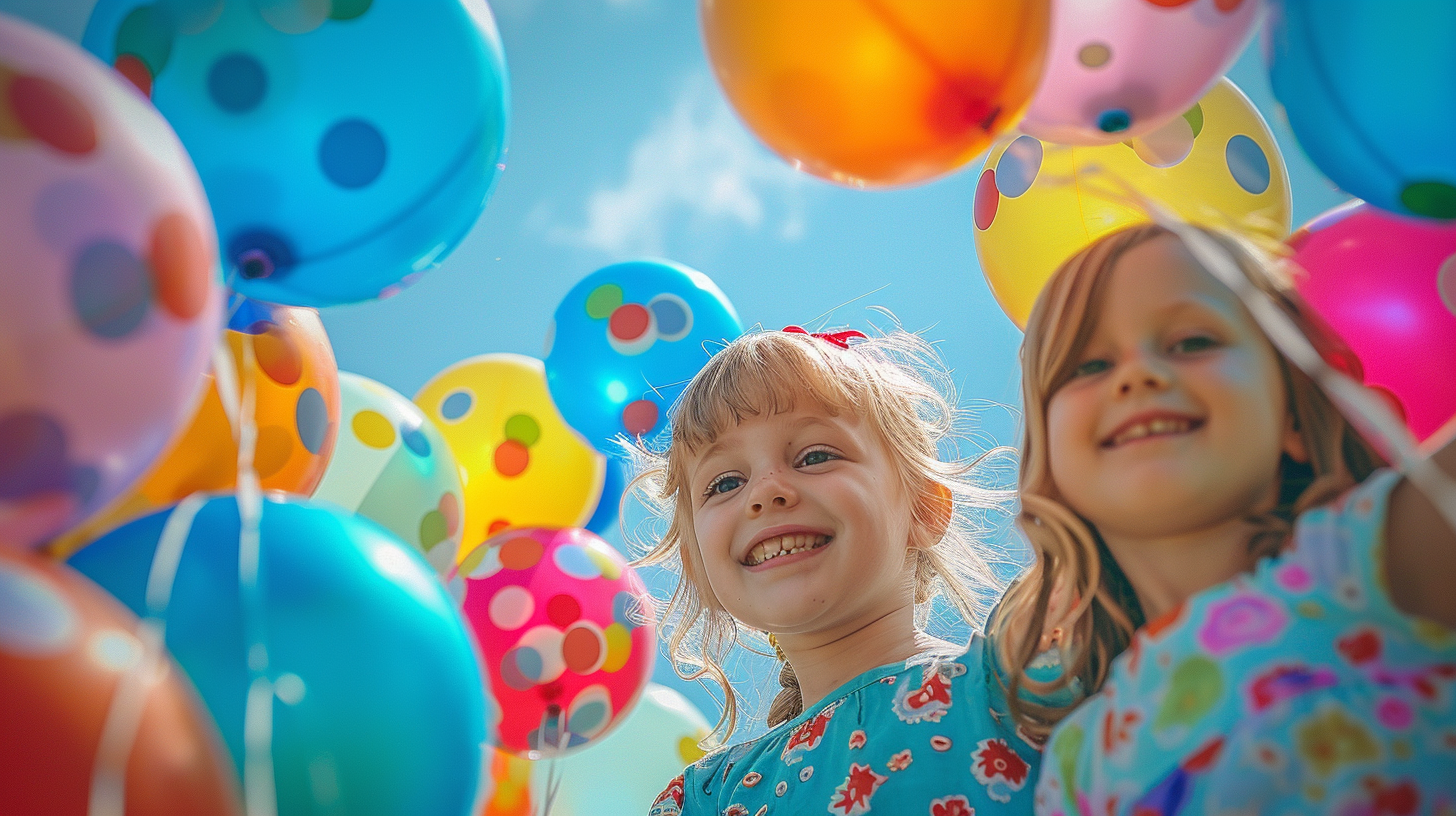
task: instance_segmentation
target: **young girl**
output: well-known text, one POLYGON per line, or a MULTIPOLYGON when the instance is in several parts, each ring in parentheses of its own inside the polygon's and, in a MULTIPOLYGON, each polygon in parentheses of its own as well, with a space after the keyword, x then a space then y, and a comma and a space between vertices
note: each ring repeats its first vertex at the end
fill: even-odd
POLYGON ((721 667, 729 649, 758 633, 766 633, 780 661, 782 689, 769 712, 767 734, 714 753, 688 768, 658 799, 650 813, 755 816, 773 813, 907 813, 952 816, 991 812, 1030 813, 1037 749, 1017 736, 979 636, 966 649, 929 636, 924 629, 930 602, 943 595, 968 622, 977 620, 996 585, 956 509, 1004 507, 1010 495, 976 487, 964 479, 971 467, 939 458, 939 445, 953 429, 951 403, 917 371, 935 357, 926 342, 901 330, 872 340, 857 332, 810 336, 794 328, 746 335, 716 354, 688 386, 675 413, 670 447, 658 473, 658 497, 671 520, 666 533, 644 561, 680 569, 681 579, 667 609, 672 656, 722 686, 726 704, 719 728, 730 734, 737 715, 735 696, 721 667))
MULTIPOLYGON (((1152 224, 1109 235, 1066 263, 1051 280, 1030 316, 1022 356, 1026 431, 1021 469, 1022 525, 1039 558, 1031 574, 1009 594, 994 625, 1008 666, 1026 666, 1045 638, 1067 648, 1061 681, 1099 692, 1078 708, 1016 704, 1017 719, 1036 733, 1056 724, 1036 796, 1041 814, 1304 813, 1379 814, 1451 813, 1456 806, 1456 598, 1456 535, 1432 504, 1361 439, 1312 380, 1277 351, 1236 295, 1193 260, 1181 239, 1152 224)), ((1294 297, 1274 264, 1235 239, 1203 231, 1236 260, 1245 278, 1295 323, 1328 364, 1359 379, 1359 361, 1294 297)), ((1432 459, 1447 473, 1456 473, 1452 423, 1432 459)), ((1013 688, 1043 686, 1016 676, 1013 688)))

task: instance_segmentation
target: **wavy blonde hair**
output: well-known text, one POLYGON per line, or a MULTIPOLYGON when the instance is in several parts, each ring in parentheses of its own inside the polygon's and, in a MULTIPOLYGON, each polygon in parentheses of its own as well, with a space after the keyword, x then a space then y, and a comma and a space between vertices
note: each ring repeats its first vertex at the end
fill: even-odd
MULTIPOLYGON (((1066 504, 1053 482, 1050 468, 1047 419, 1049 400, 1072 376, 1095 327, 1113 268, 1128 250, 1173 232, 1147 223, 1105 236, 1064 263, 1049 280, 1029 316, 1021 353, 1024 429, 1018 485, 1022 507, 1018 521, 1036 556, 1035 565, 1008 592, 991 627, 1003 665, 1013 667, 1008 696, 1019 725, 1031 734, 1043 736, 1080 701, 1050 706, 1023 698, 1023 688, 1044 699, 1078 681, 1083 694, 1095 693, 1103 684, 1113 659, 1127 647, 1134 631, 1145 623, 1135 592, 1093 526, 1066 504), (1053 683, 1039 683, 1026 676, 1052 620, 1062 626, 1071 648, 1063 651, 1063 673, 1053 683)), ((1275 511, 1260 519, 1248 545, 1252 558, 1275 554, 1286 544, 1296 514, 1328 501, 1363 479, 1385 462, 1346 420, 1312 379, 1275 349, 1292 417, 1310 455, 1308 464, 1285 457, 1281 463, 1279 497, 1275 511)), ((1292 319, 1328 364, 1359 380, 1362 376, 1361 364, 1342 340, 1294 293, 1289 272, 1277 257, 1230 233, 1200 228, 1234 258, 1246 278, 1292 319)))
MULTIPOLYGON (((983 529, 969 518, 970 510, 1010 512, 1014 492, 977 486, 969 477, 994 461, 985 454, 969 462, 941 458, 942 445, 960 442, 952 381, 928 341, 898 328, 843 349, 821 338, 779 331, 758 331, 742 336, 714 355, 687 387, 673 413, 671 439, 664 454, 641 450, 643 472, 633 481, 633 490, 667 525, 638 563, 663 566, 678 573, 679 580, 663 611, 663 627, 677 672, 686 679, 710 678, 723 690, 724 707, 713 733, 726 742, 738 722, 738 702, 722 664, 733 648, 763 636, 739 624, 711 593, 696 542, 687 472, 695 456, 726 430, 750 417, 773 415, 812 405, 834 416, 849 414, 861 418, 883 444, 912 502, 916 626, 925 627, 933 599, 944 596, 969 626, 976 626, 1001 588, 985 547, 977 543, 983 529)), ((779 673, 783 689, 770 707, 769 727, 797 716, 803 707, 791 666, 784 662, 779 673)))

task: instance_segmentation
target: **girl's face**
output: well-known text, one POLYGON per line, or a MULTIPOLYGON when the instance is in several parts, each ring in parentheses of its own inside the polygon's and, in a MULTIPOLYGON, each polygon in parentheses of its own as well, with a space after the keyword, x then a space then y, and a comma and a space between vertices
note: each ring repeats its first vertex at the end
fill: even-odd
POLYGON ((1302 459, 1302 444, 1287 409, 1284 383, 1272 347, 1235 295, 1193 262, 1175 236, 1162 236, 1127 250, 1112 270, 1090 339, 1077 357, 1074 377, 1051 395, 1047 411, 1050 472, 1064 500, 1109 539, 1146 539, 1187 534, 1274 508, 1281 451, 1302 459))
POLYGON ((831 416, 819 409, 801 409, 786 413, 750 417, 725 432, 686 468, 696 545, 705 576, 715 597, 733 617, 750 627, 780 634, 807 634, 857 628, 913 601, 913 560, 908 552, 912 526, 910 500, 883 445, 869 427, 851 415, 831 416))

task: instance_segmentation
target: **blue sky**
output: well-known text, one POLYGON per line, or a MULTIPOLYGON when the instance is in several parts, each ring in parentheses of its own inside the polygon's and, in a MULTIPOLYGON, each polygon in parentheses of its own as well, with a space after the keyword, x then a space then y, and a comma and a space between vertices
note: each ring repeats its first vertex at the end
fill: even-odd
MULTIPOLYGON (((778 328, 834 312, 834 322, 860 327, 873 318, 869 305, 886 307, 910 330, 925 330, 953 371, 965 406, 976 409, 978 434, 985 444, 1015 444, 1019 332, 998 308, 977 268, 971 206, 980 162, 940 181, 907 190, 850 191, 794 171, 757 143, 730 111, 712 77, 699 32, 696 3, 685 0, 492 0, 510 72, 512 107, 506 168, 481 220, 459 248, 418 283, 391 299, 322 310, 340 368, 374 378, 409 396, 445 365, 479 353, 505 351, 540 356, 551 312, 575 281, 606 264, 642 256, 668 257, 705 272, 721 286, 747 324, 778 328)), ((1296 225, 1346 199, 1304 159, 1273 101, 1257 39, 1229 74, 1268 118, 1290 169, 1296 225)), ((0 0, 0 8, 78 41, 93 2, 89 0, 0 0)), ((701 692, 673 682, 713 717, 710 700, 701 692)), ((659 682, 671 677, 660 665, 659 682)))

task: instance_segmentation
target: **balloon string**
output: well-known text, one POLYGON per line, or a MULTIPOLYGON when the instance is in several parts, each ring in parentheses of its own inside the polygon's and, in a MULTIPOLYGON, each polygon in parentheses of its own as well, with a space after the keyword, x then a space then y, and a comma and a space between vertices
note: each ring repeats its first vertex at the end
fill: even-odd
POLYGON ((550 721, 551 714, 549 710, 543 713, 540 729, 543 745, 549 745, 543 757, 547 765, 546 791, 542 803, 541 816, 550 816, 562 782, 564 778, 564 769, 559 766, 559 758, 565 751, 568 737, 565 725, 565 713, 558 711, 556 715, 556 742, 554 746, 546 743, 547 727, 550 721))
POLYGON ((1142 194, 1125 181, 1093 165, 1086 170, 1117 188, 1098 190, 1092 193, 1142 211, 1156 223, 1178 236, 1196 261, 1237 295, 1276 348, 1314 381, 1358 431, 1384 454, 1392 465, 1428 498, 1451 529, 1456 530, 1456 481, 1423 455, 1408 428, 1385 401, 1356 380, 1329 365, 1290 317, 1244 275, 1232 254, 1222 245, 1158 202, 1142 194))

